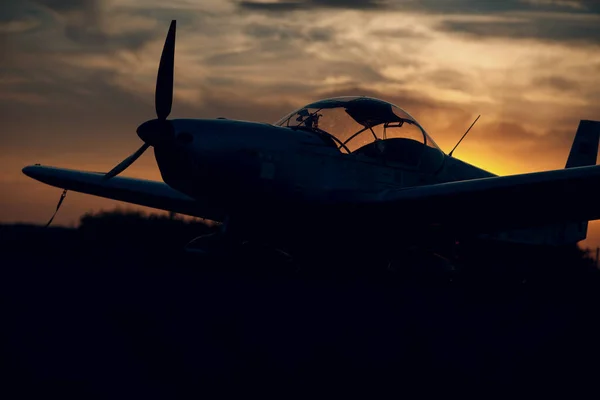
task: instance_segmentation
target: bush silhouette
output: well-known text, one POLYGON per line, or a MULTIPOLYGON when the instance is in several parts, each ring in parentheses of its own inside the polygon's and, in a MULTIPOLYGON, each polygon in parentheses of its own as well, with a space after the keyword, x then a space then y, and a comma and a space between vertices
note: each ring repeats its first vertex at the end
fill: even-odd
POLYGON ((201 221, 188 220, 175 216, 163 216, 152 214, 148 215, 141 212, 116 209, 112 211, 103 211, 95 213, 87 213, 81 217, 78 232, 84 242, 89 244, 113 246, 120 249, 124 248, 169 249, 182 248, 187 242, 195 237, 214 231, 215 226, 201 221))

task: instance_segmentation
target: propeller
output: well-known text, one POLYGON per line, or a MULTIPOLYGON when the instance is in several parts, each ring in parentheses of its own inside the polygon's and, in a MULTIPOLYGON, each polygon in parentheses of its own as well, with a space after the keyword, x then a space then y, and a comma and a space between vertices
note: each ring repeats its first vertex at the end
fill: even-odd
POLYGON ((172 20, 168 32, 162 52, 159 65, 156 83, 155 96, 155 107, 157 119, 146 121, 137 128, 137 134, 145 143, 136 151, 117 165, 104 175, 103 179, 107 180, 121 173, 136 161, 150 146, 154 146, 162 144, 168 141, 174 137, 174 132, 171 124, 167 119, 171 111, 173 96, 174 64, 175 41, 176 35, 176 20, 172 20))
POLYGON ((176 20, 173 20, 170 25, 161 56, 158 72, 155 93, 155 107, 158 120, 166 120, 171 111, 173 95, 174 60, 176 28, 176 20))
POLYGON ((119 174, 131 165, 151 146, 145 142, 137 151, 128 157, 104 175, 104 179, 107 180, 119 174))

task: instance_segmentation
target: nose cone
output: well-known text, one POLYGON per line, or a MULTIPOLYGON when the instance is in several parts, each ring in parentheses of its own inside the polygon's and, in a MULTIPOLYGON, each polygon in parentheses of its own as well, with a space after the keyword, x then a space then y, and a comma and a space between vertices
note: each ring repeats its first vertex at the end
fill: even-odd
POLYGON ((160 146, 160 145, 172 142, 175 136, 174 129, 170 121, 155 119, 144 122, 137 129, 137 134, 144 142, 152 146, 160 146))

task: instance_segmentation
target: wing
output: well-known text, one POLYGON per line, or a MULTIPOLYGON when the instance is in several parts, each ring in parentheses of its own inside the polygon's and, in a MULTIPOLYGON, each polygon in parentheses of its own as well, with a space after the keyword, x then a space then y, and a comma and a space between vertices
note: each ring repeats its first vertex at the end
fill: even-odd
POLYGON ((74 191, 159 209, 218 221, 222 221, 223 217, 221 211, 206 203, 188 196, 174 189, 162 182, 122 177, 114 177, 109 180, 103 180, 104 173, 88 172, 35 165, 25 167, 22 172, 32 178, 52 186, 74 191))
POLYGON ((398 230, 408 226, 424 226, 439 225, 448 227, 453 230, 486 233, 501 229, 522 228, 547 225, 553 223, 574 222, 600 219, 600 166, 588 166, 559 170, 508 176, 487 178, 400 189, 390 189, 369 200, 354 204, 339 205, 344 212, 351 210, 356 215, 376 222, 370 223, 374 229, 377 222, 386 221, 388 226, 396 226, 398 230))

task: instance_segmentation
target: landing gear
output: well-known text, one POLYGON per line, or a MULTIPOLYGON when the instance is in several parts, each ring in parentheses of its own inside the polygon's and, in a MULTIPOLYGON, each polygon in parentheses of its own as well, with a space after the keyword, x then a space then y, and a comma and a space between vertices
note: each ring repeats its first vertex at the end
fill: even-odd
POLYGON ((216 232, 200 236, 190 241, 184 248, 186 252, 191 253, 199 254, 207 256, 212 255, 222 256, 233 253, 241 248, 243 241, 235 227, 231 222, 231 218, 227 217, 223 223, 216 232))
POLYGON ((225 242, 222 237, 218 232, 208 234, 195 238, 185 245, 184 249, 186 252, 191 253, 203 255, 213 255, 225 252, 225 242))
POLYGON ((263 269, 273 270, 279 268, 289 269, 293 261, 292 256, 284 251, 272 246, 255 241, 244 240, 241 232, 236 229, 237 225, 232 225, 230 218, 227 218, 224 224, 216 232, 195 238, 188 243, 184 249, 187 253, 200 256, 202 259, 210 261, 224 262, 235 269, 256 270, 263 269))

